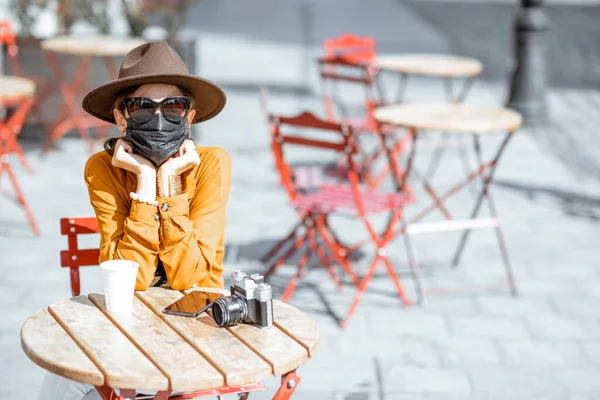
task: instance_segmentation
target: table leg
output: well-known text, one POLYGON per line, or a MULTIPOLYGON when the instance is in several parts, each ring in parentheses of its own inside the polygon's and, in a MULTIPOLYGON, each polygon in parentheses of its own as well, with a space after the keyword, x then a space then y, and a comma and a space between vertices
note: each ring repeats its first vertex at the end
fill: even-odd
POLYGON ((18 202, 24 210, 30 225, 35 235, 38 236, 40 232, 37 224, 21 190, 16 177, 13 172, 8 159, 9 154, 15 149, 16 137, 30 108, 32 100, 28 99, 21 104, 16 112, 5 122, 0 121, 0 181, 4 173, 6 173, 12 185, 17 197, 18 202))
MULTIPOLYGON (((483 184, 476 203, 471 215, 471 219, 476 218, 484 199, 487 200, 489 210, 492 217, 497 219, 497 212, 493 198, 490 192, 490 185, 499 159, 512 135, 512 132, 509 132, 502 143, 493 161, 493 165, 487 173, 483 172, 482 177, 483 184)), ((502 229, 500 225, 495 227, 496 234, 506 271, 508 281, 513 295, 517 294, 516 284, 512 267, 508 254, 506 243, 502 229)), ((458 264, 464 248, 470 234, 470 230, 466 230, 463 234, 460 241, 451 265, 455 268, 458 264)), ((478 136, 474 136, 474 147, 478 162, 482 163, 481 147, 478 136)))

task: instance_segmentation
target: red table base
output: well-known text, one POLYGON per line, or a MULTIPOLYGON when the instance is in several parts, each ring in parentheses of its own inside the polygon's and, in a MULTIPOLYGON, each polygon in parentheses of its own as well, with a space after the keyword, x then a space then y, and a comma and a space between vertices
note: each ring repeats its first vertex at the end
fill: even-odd
MULTIPOLYGON (((171 390, 160 391, 154 396, 141 396, 136 397, 136 391, 133 389, 121 389, 118 394, 111 388, 107 386, 97 387, 96 388, 100 396, 103 400, 133 400, 137 399, 172 400, 178 400, 193 399, 207 397, 217 397, 220 399, 222 395, 238 394, 240 400, 246 400, 250 392, 256 391, 267 390, 266 386, 259 384, 249 384, 249 385, 230 387, 223 387, 215 389, 207 389, 178 395, 170 396, 171 390)), ((300 380, 295 371, 291 371, 283 376, 279 389, 272 400, 289 400, 296 388, 300 380)))
MULTIPOLYGON (((16 111, 5 121, 0 121, 0 182, 4 174, 7 175, 16 194, 18 202, 24 210, 33 231, 35 235, 39 235, 39 228, 27 203, 8 160, 9 154, 15 153, 25 167, 31 171, 31 168, 25 159, 24 154, 17 141, 17 136, 21 129, 28 111, 32 105, 32 101, 29 97, 18 101, 16 111)), ((4 103, 5 106, 9 104, 4 103)))
MULTIPOLYGON (((79 64, 73 81, 69 84, 65 77, 60 65, 52 51, 45 51, 44 53, 46 60, 56 79, 59 88, 63 97, 63 102, 44 146, 43 153, 46 154, 55 143, 73 129, 75 129, 88 148, 89 151, 93 151, 93 142, 88 130, 91 128, 97 128, 96 141, 105 138, 111 126, 111 124, 94 117, 88 115, 83 112, 77 98, 82 95, 87 91, 84 82, 91 60, 91 56, 86 56, 82 57, 79 64)), ((114 77, 118 74, 114 62, 111 57, 105 56, 103 61, 110 77, 114 77)))

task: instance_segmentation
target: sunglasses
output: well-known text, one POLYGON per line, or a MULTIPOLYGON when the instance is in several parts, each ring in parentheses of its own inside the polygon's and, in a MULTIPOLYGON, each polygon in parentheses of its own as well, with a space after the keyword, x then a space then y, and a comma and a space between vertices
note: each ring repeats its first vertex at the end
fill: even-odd
POLYGON ((186 117, 190 108, 191 101, 190 97, 176 96, 166 98, 159 102, 156 102, 149 98, 142 97, 128 98, 123 101, 121 107, 127 111, 130 119, 140 123, 148 122, 159 108, 164 118, 173 123, 179 123, 186 117))

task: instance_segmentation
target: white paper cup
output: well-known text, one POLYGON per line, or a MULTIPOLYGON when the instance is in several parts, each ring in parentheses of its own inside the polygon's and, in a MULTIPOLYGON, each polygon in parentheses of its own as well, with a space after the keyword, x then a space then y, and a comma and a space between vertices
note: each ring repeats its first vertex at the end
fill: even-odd
POLYGON ((102 273, 104 291, 106 308, 109 312, 120 313, 126 313, 131 312, 136 281, 139 265, 137 262, 125 260, 110 260, 101 263, 100 266, 102 273))

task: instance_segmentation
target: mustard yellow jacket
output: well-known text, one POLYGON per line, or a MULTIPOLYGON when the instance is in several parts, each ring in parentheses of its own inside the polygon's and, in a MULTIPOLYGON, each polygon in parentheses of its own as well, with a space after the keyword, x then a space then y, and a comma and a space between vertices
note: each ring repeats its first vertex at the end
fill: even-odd
POLYGON ((94 154, 87 162, 84 175, 91 203, 95 211, 101 236, 99 262, 115 259, 133 260, 140 264, 135 290, 146 290, 153 280, 159 259, 163 262, 169 284, 173 289, 184 290, 195 284, 205 287, 223 287, 224 234, 227 220, 226 211, 231 182, 231 160, 227 152, 221 148, 197 146, 201 164, 181 175, 184 193, 172 197, 158 198, 158 207, 130 199, 130 193, 137 190, 137 179, 135 174, 112 165, 110 155, 104 151, 94 154))

